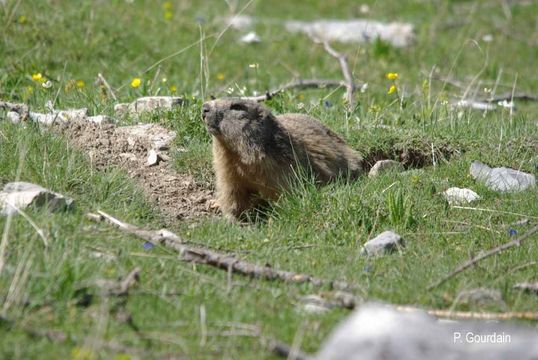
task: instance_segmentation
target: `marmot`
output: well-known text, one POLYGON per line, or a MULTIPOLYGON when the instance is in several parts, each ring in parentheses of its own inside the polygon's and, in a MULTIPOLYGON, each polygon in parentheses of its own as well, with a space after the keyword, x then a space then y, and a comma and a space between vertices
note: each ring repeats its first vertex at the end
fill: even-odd
POLYGON ((349 147, 343 139, 312 117, 302 114, 286 114, 274 116, 269 109, 254 101, 232 98, 209 101, 203 104, 202 116, 209 132, 213 139, 213 160, 216 178, 217 202, 224 214, 231 219, 238 219, 247 210, 257 205, 262 201, 276 199, 289 184, 289 179, 301 169, 311 172, 317 183, 324 184, 341 176, 355 178, 363 173, 362 160, 359 154, 349 147))

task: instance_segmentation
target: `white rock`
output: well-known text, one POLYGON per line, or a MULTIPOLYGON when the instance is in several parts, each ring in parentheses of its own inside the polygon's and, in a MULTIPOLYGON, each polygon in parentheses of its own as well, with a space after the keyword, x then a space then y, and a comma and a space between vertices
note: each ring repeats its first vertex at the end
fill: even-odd
POLYGON ((491 360, 512 359, 532 360, 538 358, 538 330, 529 327, 487 322, 441 322, 421 311, 407 312, 399 312, 389 305, 365 304, 356 310, 330 334, 315 357, 320 360, 407 360, 426 359, 447 360, 460 359, 464 360, 485 359, 491 360))
POLYGON ((21 122, 21 117, 19 113, 13 111, 9 111, 8 113, 7 111, 6 118, 12 123, 17 124, 21 122))
POLYGON ((477 193, 472 190, 465 188, 451 187, 443 192, 443 195, 450 205, 466 204, 480 199, 480 197, 477 193))
POLYGON ((176 133, 165 128, 157 124, 142 124, 138 125, 120 127, 116 128, 116 132, 125 136, 130 144, 134 144, 137 140, 142 141, 149 142, 154 150, 163 150, 169 148, 170 144, 176 137, 176 133))
POLYGON ((470 173, 473 178, 482 183, 487 187, 492 190, 501 192, 522 191, 535 186, 536 184, 536 179, 534 175, 504 167, 496 168, 492 168, 478 161, 473 161, 470 168, 470 173))
POLYGON ((371 177, 376 177, 384 173, 389 172, 403 172, 405 169, 403 165, 399 162, 394 160, 380 160, 379 162, 378 160, 370 170, 368 176, 371 177))
POLYGON ((3 189, 0 193, 0 215, 5 216, 12 214, 18 214, 17 209, 25 209, 30 206, 34 206, 40 208, 45 207, 52 212, 64 210, 71 208, 74 202, 71 198, 66 197, 59 193, 53 192, 35 184, 24 182, 13 182, 5 185, 3 189))
POLYGON ((354 19, 350 20, 320 20, 311 22, 295 21, 289 21, 285 22, 285 28, 291 32, 300 32, 312 37, 329 42, 334 41, 345 43, 356 43, 373 42, 378 38, 391 44, 396 47, 405 47, 410 45, 414 41, 413 25, 409 23, 385 23, 377 21, 360 19, 354 19))
POLYGON ((133 102, 129 104, 117 104, 113 107, 117 115, 120 116, 127 114, 136 116, 137 115, 145 112, 149 112, 157 110, 169 110, 182 105, 184 102, 183 98, 179 97, 167 96, 151 96, 147 97, 142 97, 137 99, 133 102))
POLYGON ((392 231, 385 231, 374 238, 366 242, 363 247, 362 252, 370 256, 382 255, 382 254, 394 251, 399 247, 404 247, 404 242, 400 235, 397 234, 392 231))
POLYGON ((259 43, 261 42, 261 38, 254 32, 252 31, 248 33, 241 37, 239 41, 243 43, 249 44, 254 43, 259 43))
POLYGON ((104 115, 98 115, 94 116, 91 116, 87 117, 87 121, 97 124, 101 125, 102 124, 109 124, 114 123, 114 119, 108 116, 104 115))
POLYGON ((148 152, 147 163, 148 166, 152 166, 157 165, 160 161, 160 159, 158 153, 154 150, 152 149, 148 152))
POLYGON ((52 113, 48 114, 30 112, 29 117, 31 120, 43 125, 49 126, 55 123, 62 123, 72 121, 81 120, 85 120, 88 115, 88 110, 85 108, 81 109, 77 109, 56 111, 52 113))
POLYGON ((468 100, 460 100, 454 105, 459 108, 469 108, 477 110, 491 111, 496 109, 496 105, 491 103, 485 102, 476 101, 468 100))
POLYGON ((246 15, 234 15, 236 16, 231 16, 226 19, 227 24, 232 28, 236 29, 237 30, 241 30, 252 26, 255 20, 251 17, 246 15))

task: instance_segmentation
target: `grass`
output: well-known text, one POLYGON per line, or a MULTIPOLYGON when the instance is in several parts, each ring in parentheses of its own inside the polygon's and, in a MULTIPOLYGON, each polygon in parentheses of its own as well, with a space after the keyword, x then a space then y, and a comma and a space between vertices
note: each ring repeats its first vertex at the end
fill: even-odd
MULTIPOLYGON (((305 112, 320 119, 365 155, 389 157, 404 161, 411 171, 352 182, 341 181, 319 189, 304 181, 267 209, 267 219, 245 227, 205 218, 194 224, 176 223, 174 230, 192 241, 236 253, 242 258, 262 264, 353 283, 363 299, 436 308, 450 308, 461 291, 482 286, 501 290, 506 305, 456 304, 456 309, 477 311, 536 310, 536 298, 511 289, 516 282, 536 281, 537 238, 533 237, 521 247, 485 261, 430 292, 425 288, 474 254, 510 240, 510 226, 523 235, 528 225, 509 225, 526 216, 536 221, 538 198, 536 189, 514 194, 498 194, 473 181, 468 174, 470 161, 478 159, 493 166, 506 166, 537 174, 538 129, 535 118, 537 103, 518 103, 514 115, 506 109, 490 112, 454 109, 447 103, 467 90, 487 97, 489 89, 538 93, 538 79, 533 64, 538 55, 534 22, 538 4, 511 3, 505 10, 494 1, 448 1, 439 3, 372 1, 365 16, 354 1, 253 1, 244 12, 267 19, 301 19, 366 17, 388 21, 410 21, 416 25, 416 42, 412 47, 397 50, 384 43, 335 47, 348 54, 355 78, 369 83, 368 91, 357 94, 358 106, 349 113, 342 99, 343 90, 290 91, 267 102, 276 113, 305 112), (400 253, 373 259, 359 256, 361 243, 389 228, 403 235, 407 247, 400 253), (486 211, 452 208, 438 194, 450 186, 470 187, 483 198, 471 207, 490 209, 486 211), (399 72, 398 94, 388 94, 387 72, 399 72), (463 90, 434 78, 447 76, 463 83, 463 90), (492 33, 492 43, 481 40, 492 33)), ((260 327, 263 334, 291 343, 298 340, 305 351, 314 352, 333 327, 348 314, 342 309, 315 316, 300 311, 299 296, 321 291, 311 286, 254 281, 233 275, 231 284, 221 271, 180 262, 164 248, 145 250, 141 241, 86 220, 85 213, 100 208, 128 222, 159 228, 164 223, 158 211, 149 205, 134 181, 118 168, 96 173, 85 156, 70 147, 66 140, 30 125, 24 127, 0 121, 0 185, 17 179, 33 182, 75 198, 75 211, 57 214, 28 209, 29 218, 43 231, 50 245, 47 249, 33 227, 23 217, 0 218, 0 227, 7 238, 6 263, 0 274, 0 312, 9 322, 0 322, 0 358, 70 358, 75 359, 140 357, 133 349, 150 351, 155 358, 170 352, 192 358, 271 358, 256 336, 225 336, 247 325, 260 327), (117 319, 118 300, 100 296, 95 280, 121 278, 138 265, 141 269, 141 283, 128 298, 126 308, 143 335, 117 319), (27 330, 62 330, 70 340, 59 343, 28 335, 27 330), (102 345, 112 340, 130 348, 124 351, 102 345)), ((198 116, 203 96, 261 92, 286 82, 296 74, 303 78, 341 78, 338 62, 303 36, 286 34, 279 26, 264 21, 255 27, 263 42, 258 45, 238 45, 239 31, 225 29, 218 17, 231 12, 225 2, 173 2, 170 10, 163 9, 164 2, 125 1, 105 2, 8 1, 0 7, 1 33, 0 51, 0 99, 24 102, 41 111, 49 99, 59 108, 87 107, 92 114, 113 114, 113 103, 93 81, 102 72, 124 103, 143 95, 178 94, 190 100, 182 109, 147 116, 143 121, 157 122, 178 132, 173 161, 177 170, 190 173, 203 183, 212 183, 210 140, 198 116), (30 78, 37 72, 53 81, 49 90, 30 78), (133 90, 129 85, 134 77, 142 77, 142 86, 133 90), (76 80, 84 80, 84 88, 76 88, 76 80), (166 11, 172 11, 172 20, 165 19, 166 11)), ((248 4, 239 0, 237 10, 248 4)))

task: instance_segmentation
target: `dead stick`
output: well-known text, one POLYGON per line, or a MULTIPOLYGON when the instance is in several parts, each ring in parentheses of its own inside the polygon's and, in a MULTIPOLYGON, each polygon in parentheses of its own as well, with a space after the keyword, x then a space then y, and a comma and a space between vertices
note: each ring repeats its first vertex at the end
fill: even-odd
POLYGON ((426 288, 429 290, 433 289, 439 286, 454 276, 462 272, 471 267, 480 261, 487 258, 516 246, 520 246, 522 242, 537 232, 538 232, 538 225, 529 230, 528 232, 521 236, 509 242, 502 245, 496 247, 470 259, 470 260, 459 266, 453 271, 446 276, 426 288))
MULTIPOLYGON (((538 320, 538 312, 533 311, 519 312, 478 312, 456 311, 449 309, 430 309, 417 307, 410 305, 393 305, 396 310, 406 312, 421 311, 437 318, 444 318, 460 320, 510 320, 514 319, 523 320, 538 320)), ((344 292, 336 292, 332 299, 317 298, 315 304, 328 309, 337 308, 352 310, 360 307, 362 300, 352 294, 344 292)))
POLYGON ((205 264, 224 270, 256 278, 298 283, 310 283, 317 286, 329 286, 330 288, 343 290, 353 288, 350 284, 338 281, 331 281, 318 278, 305 274, 298 273, 274 269, 267 265, 261 266, 238 259, 234 256, 213 251, 206 248, 189 246, 177 235, 165 229, 157 230, 147 230, 121 221, 99 210, 97 214, 87 214, 92 221, 106 222, 113 225, 126 232, 153 243, 158 243, 164 246, 172 249, 178 252, 182 260, 189 262, 205 264))
POLYGON ((4 109, 8 111, 12 111, 16 112, 20 115, 21 115, 22 120, 24 121, 28 118, 29 114, 29 109, 28 105, 20 103, 13 103, 5 101, 0 101, 0 108, 4 109))
POLYGON ((102 84, 107 90, 108 92, 114 100, 115 101, 117 101, 117 98, 112 88, 101 73, 98 73, 97 78, 98 76, 98 83, 102 84))
MULTIPOLYGON (((347 86, 345 82, 341 80, 321 79, 300 79, 291 82, 271 91, 267 91, 264 95, 256 96, 249 96, 241 97, 241 99, 248 100, 257 101, 259 102, 269 100, 280 93, 289 90, 293 89, 322 88, 345 87, 347 86)), ((363 84, 354 85, 354 91, 358 86, 362 86, 363 84)))
POLYGON ((484 312, 475 312, 457 311, 441 309, 422 309, 410 306, 396 306, 396 310, 405 312, 424 311, 430 315, 439 318, 445 318, 461 320, 510 320, 514 319, 527 320, 538 320, 538 312, 526 311, 528 312, 504 312, 500 313, 484 312))
MULTIPOLYGON (((345 80, 346 90, 346 99, 348 103, 349 109, 353 109, 353 96, 354 86, 352 74, 349 68, 346 56, 338 52, 333 48, 330 45, 327 41, 323 41, 323 45, 326 51, 332 56, 338 60, 345 80)), ((314 39, 314 41, 319 41, 314 39)))

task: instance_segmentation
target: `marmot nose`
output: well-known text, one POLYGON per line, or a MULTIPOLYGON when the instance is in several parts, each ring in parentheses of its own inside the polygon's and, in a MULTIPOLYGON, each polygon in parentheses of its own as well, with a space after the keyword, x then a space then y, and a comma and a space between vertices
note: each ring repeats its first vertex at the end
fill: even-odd
POLYGON ((202 107, 202 115, 204 119, 205 119, 205 118, 210 111, 211 109, 209 105, 210 104, 204 103, 202 107))

